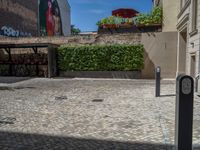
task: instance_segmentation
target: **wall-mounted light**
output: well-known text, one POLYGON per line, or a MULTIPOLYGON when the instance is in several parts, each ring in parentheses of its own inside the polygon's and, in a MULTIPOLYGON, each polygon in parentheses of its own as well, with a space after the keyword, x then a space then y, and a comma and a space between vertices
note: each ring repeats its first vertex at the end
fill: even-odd
POLYGON ((194 42, 191 42, 190 44, 192 47, 193 49, 194 47, 194 42))

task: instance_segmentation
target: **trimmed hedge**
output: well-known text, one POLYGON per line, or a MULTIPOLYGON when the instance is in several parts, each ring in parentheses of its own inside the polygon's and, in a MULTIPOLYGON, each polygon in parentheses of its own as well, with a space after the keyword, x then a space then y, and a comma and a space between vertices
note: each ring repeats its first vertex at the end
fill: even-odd
POLYGON ((59 70, 64 71, 127 71, 140 70, 143 68, 144 62, 143 51, 144 53, 144 47, 141 45, 105 45, 103 46, 97 45, 93 46, 71 46, 67 47, 65 46, 61 46, 58 50, 58 60, 59 70))

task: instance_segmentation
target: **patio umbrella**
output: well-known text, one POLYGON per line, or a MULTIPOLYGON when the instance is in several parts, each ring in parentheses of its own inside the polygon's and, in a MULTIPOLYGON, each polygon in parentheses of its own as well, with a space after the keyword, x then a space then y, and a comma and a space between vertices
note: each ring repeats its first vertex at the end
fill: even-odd
POLYGON ((123 18, 132 18, 136 16, 139 12, 133 9, 121 8, 119 9, 113 10, 112 13, 113 16, 119 16, 123 18))

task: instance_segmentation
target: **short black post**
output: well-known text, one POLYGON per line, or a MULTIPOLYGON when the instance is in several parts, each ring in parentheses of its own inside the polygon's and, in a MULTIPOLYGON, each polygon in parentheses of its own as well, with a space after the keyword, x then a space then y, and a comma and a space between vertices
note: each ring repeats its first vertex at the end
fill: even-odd
POLYGON ((198 85, 199 77, 200 75, 198 75, 195 79, 195 92, 198 92, 198 85))
POLYGON ((160 96, 160 87, 161 73, 161 68, 158 66, 157 68, 156 66, 155 73, 156 86, 155 91, 155 96, 158 97, 160 96))
POLYGON ((180 75, 177 77, 176 86, 176 110, 175 129, 175 142, 176 150, 192 150, 192 139, 193 119, 193 113, 194 93, 194 81, 192 77, 185 75, 180 75))

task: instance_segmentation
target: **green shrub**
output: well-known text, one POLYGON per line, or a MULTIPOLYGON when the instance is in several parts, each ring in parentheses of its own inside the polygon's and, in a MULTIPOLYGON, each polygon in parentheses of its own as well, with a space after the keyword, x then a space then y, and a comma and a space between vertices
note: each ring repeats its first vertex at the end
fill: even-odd
POLYGON ((124 71, 141 70, 143 67, 144 62, 143 57, 143 53, 144 49, 142 45, 109 45, 101 46, 97 45, 95 46, 71 46, 67 47, 65 46, 61 46, 58 50, 58 59, 59 69, 63 71, 124 71))
POLYGON ((145 25, 158 24, 162 24, 162 8, 158 7, 155 7, 150 14, 147 14, 139 13, 135 20, 137 24, 141 25, 145 25))
POLYGON ((134 24, 134 18, 128 18, 130 19, 126 18, 123 18, 119 16, 118 17, 114 16, 111 16, 104 18, 97 22, 96 24, 97 26, 108 25, 117 25, 125 23, 132 24, 134 24))

